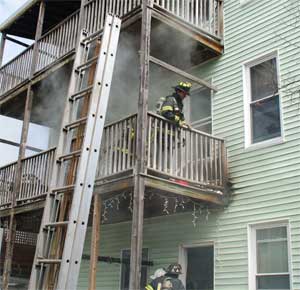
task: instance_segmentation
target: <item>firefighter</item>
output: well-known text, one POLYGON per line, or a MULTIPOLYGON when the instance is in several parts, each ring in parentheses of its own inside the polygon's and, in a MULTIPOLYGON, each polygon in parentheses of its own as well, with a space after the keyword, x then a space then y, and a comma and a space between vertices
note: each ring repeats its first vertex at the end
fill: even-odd
POLYGON ((158 277, 151 282, 150 284, 146 285, 145 289, 148 290, 185 290, 185 288, 181 281, 178 278, 179 275, 182 274, 182 268, 180 264, 176 263, 169 265, 164 276, 158 277))
POLYGON ((192 85, 190 84, 192 83, 184 82, 179 82, 179 84, 178 85, 174 87, 175 91, 172 95, 166 97, 162 102, 160 109, 160 114, 164 117, 174 122, 178 125, 182 127, 188 128, 189 127, 187 123, 185 121, 183 110, 183 101, 187 95, 189 95, 190 90, 192 85))
POLYGON ((170 265, 169 266, 166 271, 165 278, 164 283, 163 281, 162 289, 181 290, 185 290, 185 288, 183 284, 179 278, 178 278, 181 273, 182 275, 182 268, 180 264, 176 263, 170 265))

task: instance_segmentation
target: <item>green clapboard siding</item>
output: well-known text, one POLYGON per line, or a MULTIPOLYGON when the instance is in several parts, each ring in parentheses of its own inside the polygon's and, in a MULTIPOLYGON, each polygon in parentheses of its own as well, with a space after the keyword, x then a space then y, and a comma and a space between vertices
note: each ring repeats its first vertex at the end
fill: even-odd
MULTIPOLYGON (((214 135, 225 138, 228 151, 230 180, 233 184, 232 198, 229 206, 222 211, 211 213, 206 221, 205 215, 201 216, 196 227, 193 226, 191 213, 160 217, 145 220, 144 247, 149 248, 150 260, 154 261, 156 268, 178 260, 179 245, 213 241, 215 246, 215 290, 248 290, 248 249, 247 224, 275 220, 290 220, 291 238, 292 281, 294 290, 300 290, 300 95, 290 95, 287 90, 281 90, 284 136, 284 142, 274 145, 253 150, 244 148, 243 63, 273 51, 278 51, 281 86, 287 85, 291 81, 300 80, 300 35, 299 0, 249 0, 242 4, 237 0, 225 0, 225 52, 223 56, 193 69, 194 74, 204 78, 212 78, 219 91, 213 96, 213 129, 214 135)), ((121 249, 130 248, 130 223, 122 223, 102 227, 100 255, 119 257, 121 249)), ((98 289, 109 290, 119 290, 120 265, 100 263, 97 277, 98 289)), ((78 289, 87 289, 89 268, 88 261, 83 261, 78 289)), ((90 232, 86 238, 85 253, 89 253, 90 243, 90 232)), ((150 268, 149 275, 155 270, 150 268)), ((292 86, 300 86, 300 82, 292 86)))

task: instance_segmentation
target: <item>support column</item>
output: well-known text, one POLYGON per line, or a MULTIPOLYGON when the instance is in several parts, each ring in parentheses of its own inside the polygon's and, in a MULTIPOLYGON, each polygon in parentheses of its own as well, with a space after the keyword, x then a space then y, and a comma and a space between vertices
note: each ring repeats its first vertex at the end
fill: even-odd
MULTIPOLYGON (((16 232, 16 228, 15 207, 17 204, 17 197, 21 187, 22 164, 22 160, 25 156, 26 145, 31 113, 33 97, 33 93, 32 88, 30 82, 27 89, 27 94, 26 99, 24 116, 21 139, 18 160, 16 168, 16 174, 11 204, 10 218, 8 234, 5 256, 5 261, 3 275, 3 289, 8 290, 8 285, 10 277, 13 256, 14 244, 16 232)), ((31 80, 35 71, 36 66, 38 59, 38 39, 41 37, 45 11, 45 2, 41 0, 38 19, 35 38, 35 41, 29 79, 31 80)))
POLYGON ((91 252, 90 269, 89 286, 89 290, 96 290, 96 278, 98 259, 99 254, 100 236, 101 214, 101 204, 102 206, 101 198, 99 194, 94 195, 94 201, 93 220, 92 231, 91 252))
POLYGON ((0 67, 2 66, 3 60, 4 51, 5 47, 6 39, 6 33, 1 32, 3 33, 1 33, 1 37, 0 52, 0 67))
POLYGON ((142 16, 141 39, 140 70, 140 84, 138 106, 137 129, 136 137, 137 135, 136 167, 134 177, 133 213, 132 220, 131 245, 130 274, 130 279, 129 290, 135 290, 140 289, 142 255, 143 239, 144 200, 145 188, 144 177, 140 174, 144 174, 147 172, 146 161, 146 146, 148 99, 149 89, 149 66, 150 44, 151 20, 151 10, 148 8, 151 7, 151 0, 143 0, 142 5, 142 16))

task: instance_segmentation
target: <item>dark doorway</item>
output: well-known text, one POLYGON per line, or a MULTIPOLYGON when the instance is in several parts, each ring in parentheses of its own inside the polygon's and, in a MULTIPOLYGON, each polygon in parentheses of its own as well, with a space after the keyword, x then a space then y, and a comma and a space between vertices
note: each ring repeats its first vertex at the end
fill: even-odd
POLYGON ((186 290, 214 290, 214 248, 212 244, 208 246, 196 247, 186 248, 187 267, 186 280, 186 290))

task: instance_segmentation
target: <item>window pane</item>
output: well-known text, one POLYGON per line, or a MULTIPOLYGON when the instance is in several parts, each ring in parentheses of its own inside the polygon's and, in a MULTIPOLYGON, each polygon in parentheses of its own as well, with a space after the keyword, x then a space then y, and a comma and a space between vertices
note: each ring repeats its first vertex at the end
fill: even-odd
POLYGON ((251 105, 252 121, 252 137, 253 143, 255 143, 270 139, 281 136, 280 119, 279 96, 274 97, 263 101, 259 101, 251 105))
POLYGON ((288 258, 287 241, 271 241, 269 242, 262 242, 257 244, 257 273, 277 273, 288 272, 288 258))
POLYGON ((193 122, 211 117, 211 94, 209 89, 202 89, 195 92, 192 92, 190 98, 191 113, 190 117, 190 121, 193 122))
POLYGON ((287 275, 281 275, 279 276, 257 277, 257 288, 258 290, 269 289, 273 289, 271 290, 278 289, 290 289, 289 280, 289 276, 287 275))
POLYGON ((252 101, 276 94, 278 93, 277 69, 276 64, 276 58, 271 59, 260 64, 254 66, 250 68, 251 86, 251 91, 252 101))
POLYGON ((269 239, 287 238, 287 231, 286 227, 273 227, 275 228, 258 229, 256 232, 256 237, 257 241, 269 239))

